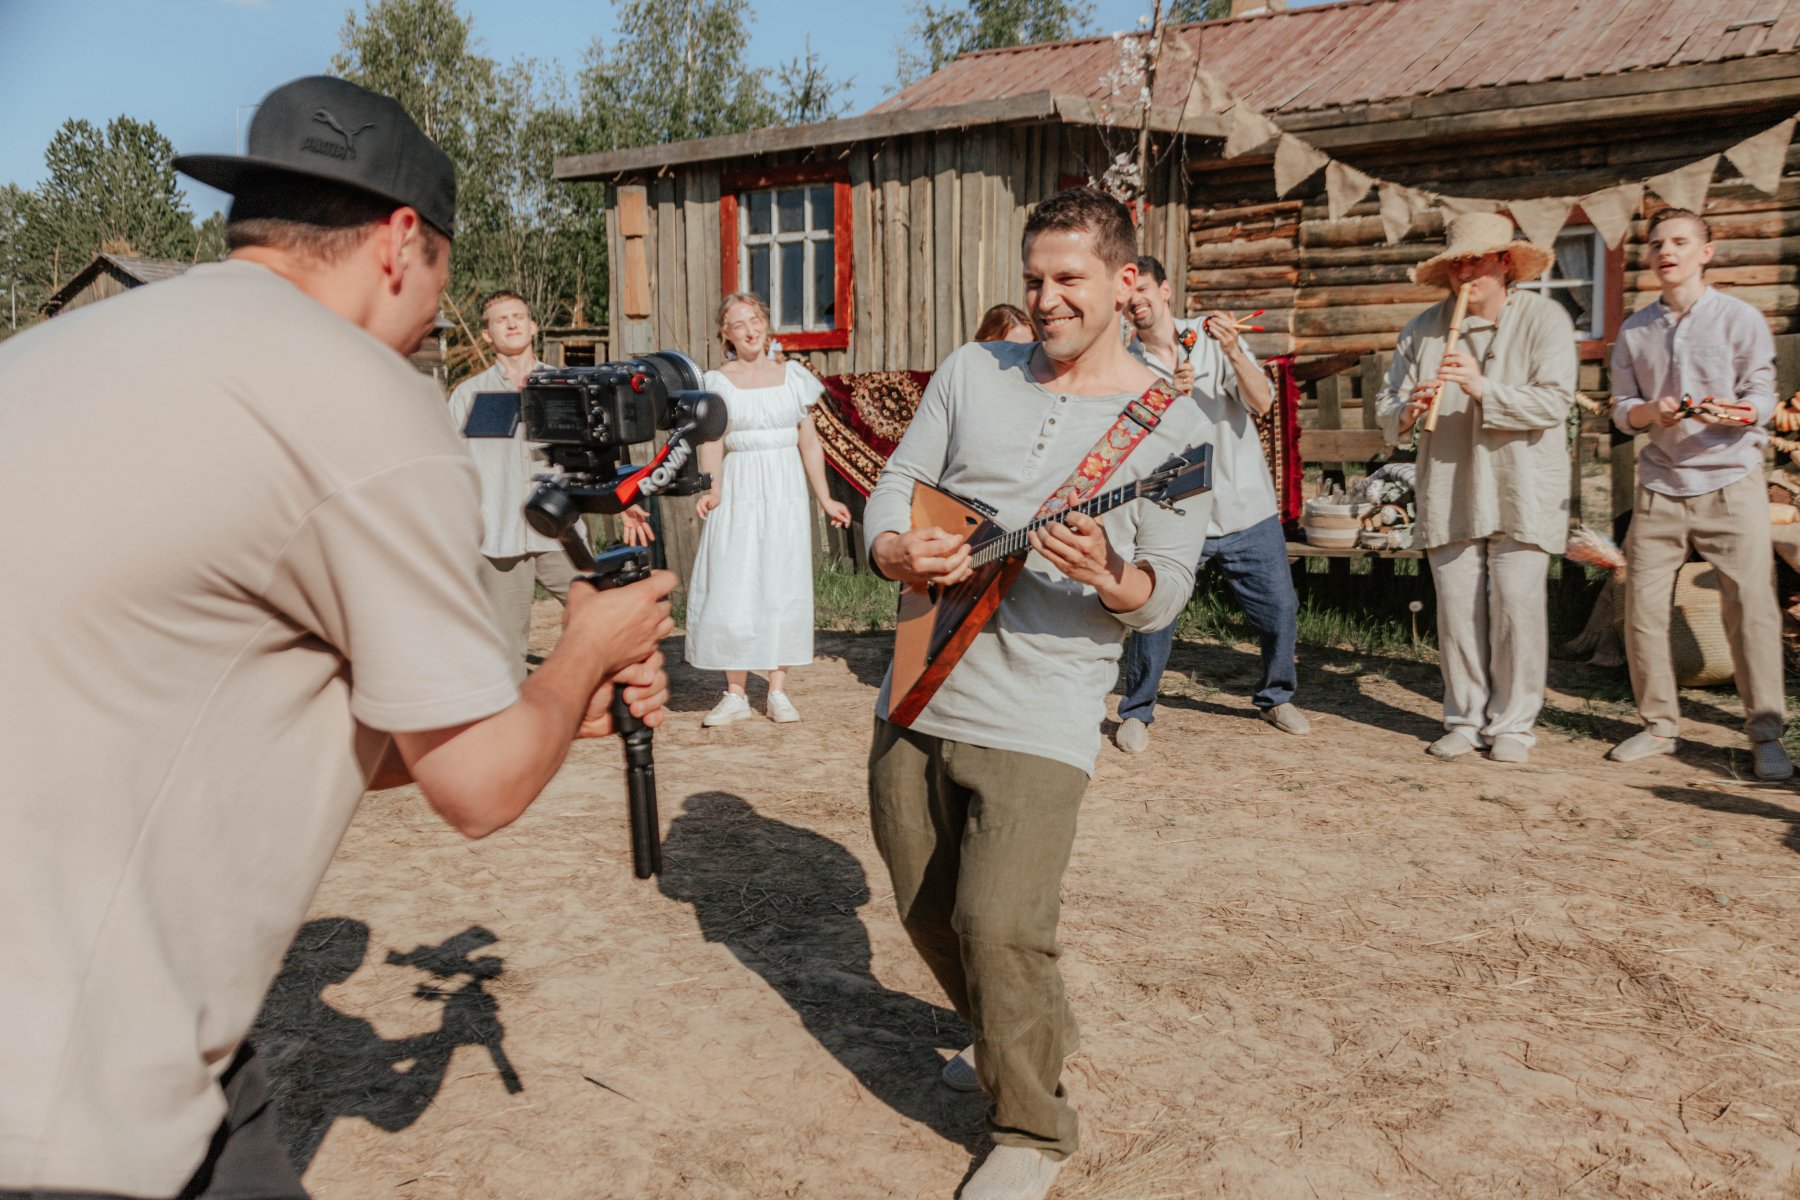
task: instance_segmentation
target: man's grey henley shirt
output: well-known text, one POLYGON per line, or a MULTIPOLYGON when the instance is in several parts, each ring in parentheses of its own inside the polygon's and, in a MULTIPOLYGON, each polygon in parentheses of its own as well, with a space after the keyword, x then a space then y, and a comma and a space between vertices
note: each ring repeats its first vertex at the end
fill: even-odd
MULTIPOLYGON (((1151 596, 1138 610, 1116 614, 1105 609, 1092 587, 1073 582, 1034 552, 994 616, 911 727, 918 732, 979 746, 1023 752, 1072 765, 1091 774, 1098 751, 1106 695, 1112 691, 1125 630, 1157 630, 1172 623, 1189 598, 1208 523, 1212 497, 1202 493, 1179 502, 1180 514, 1137 500, 1099 518, 1112 546, 1123 558, 1150 567, 1156 579, 1151 596)), ((1000 527, 1013 530, 1031 522, 1045 499, 1067 479, 1137 393, 1090 398, 1055 391, 1032 381, 1029 368, 1035 345, 976 342, 951 353, 932 378, 917 413, 868 500, 864 521, 868 545, 887 532, 908 531, 913 484, 923 483, 994 508, 1000 527)), ((1103 485, 1105 491, 1143 477, 1172 456, 1209 439, 1209 424, 1193 405, 1176 403, 1103 485)), ((892 670, 883 682, 876 713, 887 718, 892 670)))

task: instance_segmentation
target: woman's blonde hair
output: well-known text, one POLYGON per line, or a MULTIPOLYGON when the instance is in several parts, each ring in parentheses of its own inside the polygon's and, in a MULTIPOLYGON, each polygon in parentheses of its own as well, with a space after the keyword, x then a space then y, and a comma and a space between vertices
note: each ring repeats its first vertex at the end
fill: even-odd
POLYGON ((759 295, 750 291, 738 291, 725 296, 718 310, 717 319, 717 328, 722 350, 728 353, 735 353, 734 349, 725 334, 725 318, 730 308, 740 303, 752 306, 762 316, 766 327, 772 326, 772 319, 768 307, 759 295))

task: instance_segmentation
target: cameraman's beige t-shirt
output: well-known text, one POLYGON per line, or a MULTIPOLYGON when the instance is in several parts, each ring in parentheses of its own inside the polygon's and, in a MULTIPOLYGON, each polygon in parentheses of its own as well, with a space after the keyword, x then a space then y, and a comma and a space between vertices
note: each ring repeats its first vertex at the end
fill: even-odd
POLYGON ((0 1189, 63 1188, 170 1196, 196 1168, 224 1111, 216 1079, 248 1029, 375 765, 391 733, 447 727, 491 715, 516 699, 509 661, 475 577, 481 531, 474 466, 445 421, 438 390, 391 350, 261 266, 240 261, 208 266, 52 320, 0 346, 0 830, 0 958, 8 969, 0 1013, 0 1189))

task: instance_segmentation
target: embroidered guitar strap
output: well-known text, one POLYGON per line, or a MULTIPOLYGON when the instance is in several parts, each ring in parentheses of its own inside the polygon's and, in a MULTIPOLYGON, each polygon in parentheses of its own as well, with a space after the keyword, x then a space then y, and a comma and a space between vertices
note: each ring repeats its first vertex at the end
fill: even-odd
POLYGON ((1068 478, 1043 504, 1034 519, 1041 519, 1081 502, 1098 491, 1142 440, 1159 424, 1162 416, 1178 396, 1167 383, 1159 380, 1138 398, 1127 404, 1113 424, 1068 478))

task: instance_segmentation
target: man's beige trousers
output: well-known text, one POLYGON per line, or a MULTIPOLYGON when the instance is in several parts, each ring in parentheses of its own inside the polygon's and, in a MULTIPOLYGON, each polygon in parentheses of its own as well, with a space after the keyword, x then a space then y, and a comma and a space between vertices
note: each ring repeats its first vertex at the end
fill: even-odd
POLYGON ((483 556, 480 574, 482 586, 488 597, 499 629, 510 652, 516 681, 522 681, 527 675, 526 657, 535 585, 540 583, 564 604, 575 573, 567 554, 558 550, 497 559, 483 556))
POLYGON ((1667 496, 1639 485, 1626 548, 1628 558, 1626 640, 1631 677, 1639 711, 1651 733, 1670 738, 1679 734, 1678 692, 1670 645, 1671 607, 1676 579, 1692 548, 1715 567, 1719 582, 1723 620, 1732 655, 1738 689, 1746 714, 1746 732, 1752 741, 1779 740, 1785 725, 1780 611, 1776 600, 1767 486, 1759 470, 1721 489, 1691 497, 1667 496))
POLYGON ((1543 704, 1548 655, 1546 584, 1549 552, 1503 534, 1427 549, 1438 599, 1437 622, 1441 673, 1445 685, 1444 722, 1446 729, 1467 728, 1482 746, 1505 734, 1536 744, 1532 729, 1543 704))

